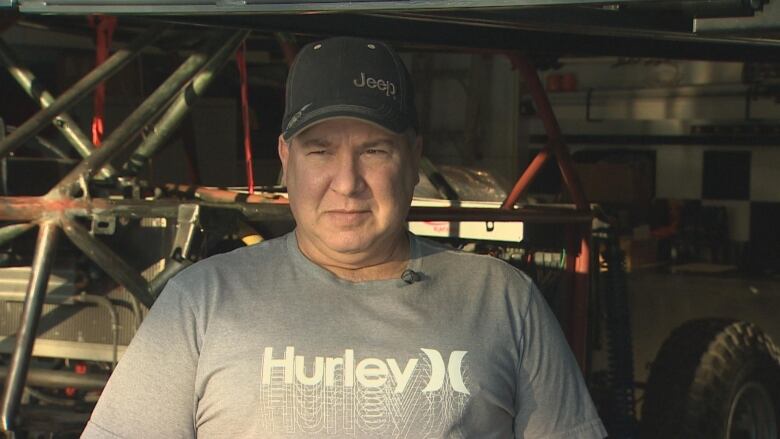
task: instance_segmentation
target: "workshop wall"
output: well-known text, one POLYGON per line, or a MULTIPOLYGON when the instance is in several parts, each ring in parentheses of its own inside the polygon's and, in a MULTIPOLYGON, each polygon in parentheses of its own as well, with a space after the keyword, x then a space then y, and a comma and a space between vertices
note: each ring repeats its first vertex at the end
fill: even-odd
POLYGON ((424 142, 424 154, 436 164, 463 165, 487 169, 496 173, 507 181, 513 181, 519 174, 525 153, 522 149, 518 151, 518 76, 506 57, 499 56, 417 52, 403 55, 415 81, 418 107, 424 142))
MULTIPOLYGON (((764 85, 777 82, 775 69, 737 63, 606 58, 563 60, 559 69, 542 73, 562 129, 576 160, 599 153, 606 163, 620 163, 636 175, 648 164, 654 166, 649 176, 641 176, 652 180, 654 207, 681 202, 686 213, 695 212, 699 223, 714 222, 722 215, 725 224, 723 235, 710 234, 706 239, 722 243, 722 258, 731 263, 742 263, 759 270, 774 265, 780 267, 780 239, 772 226, 780 221, 780 135, 780 105, 771 89, 764 85)), ((545 140, 541 123, 529 115, 529 131, 533 147, 541 148, 545 140)), ((536 188, 549 192, 558 190, 558 182, 548 175, 546 185, 536 188)), ((631 218, 630 226, 654 222, 648 209, 646 218, 631 218)), ((601 185, 614 190, 631 191, 629 184, 601 185)), ((618 177, 608 173, 597 176, 602 180, 613 181, 618 177)), ((612 201, 597 193, 594 201, 612 201)))

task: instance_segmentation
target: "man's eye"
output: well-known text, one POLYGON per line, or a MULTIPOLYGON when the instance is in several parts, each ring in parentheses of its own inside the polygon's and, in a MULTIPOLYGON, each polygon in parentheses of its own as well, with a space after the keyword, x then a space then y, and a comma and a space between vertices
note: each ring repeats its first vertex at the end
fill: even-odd
POLYGON ((375 148, 371 148, 364 151, 368 154, 372 155, 376 155, 387 154, 388 152, 386 150, 382 149, 375 148))
POLYGON ((307 155, 323 155, 328 151, 324 150, 311 150, 307 152, 307 155))

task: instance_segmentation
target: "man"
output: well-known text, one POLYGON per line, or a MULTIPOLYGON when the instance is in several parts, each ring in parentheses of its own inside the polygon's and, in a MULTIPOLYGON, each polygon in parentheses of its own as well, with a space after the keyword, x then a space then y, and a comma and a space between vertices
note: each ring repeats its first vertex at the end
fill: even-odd
POLYGON ((405 220, 417 179, 421 149, 409 76, 398 55, 381 42, 349 38, 335 38, 304 47, 289 74, 285 117, 278 147, 297 229, 284 237, 201 261, 169 282, 113 374, 83 437, 327 437, 600 438, 605 435, 575 362, 550 311, 529 279, 511 266, 493 258, 456 252, 417 238, 406 232, 405 220))

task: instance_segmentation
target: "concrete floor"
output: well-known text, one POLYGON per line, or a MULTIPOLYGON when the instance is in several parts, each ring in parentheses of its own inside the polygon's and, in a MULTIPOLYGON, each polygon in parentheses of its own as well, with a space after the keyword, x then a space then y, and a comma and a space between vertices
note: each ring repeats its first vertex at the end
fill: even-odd
POLYGON ((772 337, 776 344, 780 345, 780 278, 741 278, 734 275, 716 275, 666 274, 647 272, 630 273, 628 278, 632 315, 636 380, 642 382, 646 381, 650 363, 671 331, 687 320, 710 317, 730 318, 748 321, 756 324, 772 337))

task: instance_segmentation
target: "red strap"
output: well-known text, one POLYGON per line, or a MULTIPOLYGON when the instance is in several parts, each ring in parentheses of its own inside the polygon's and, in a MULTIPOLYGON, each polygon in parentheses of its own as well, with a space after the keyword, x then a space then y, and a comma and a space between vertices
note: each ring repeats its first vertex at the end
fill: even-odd
MULTIPOLYGON (((117 25, 117 20, 115 16, 88 16, 90 25, 96 29, 96 66, 102 64, 108 57, 114 31, 117 25)), ((94 109, 92 125, 92 141, 96 148, 100 146, 104 131, 105 83, 101 82, 95 90, 93 107, 94 109)))
POLYGON ((243 42, 236 54, 236 60, 240 78, 241 105, 242 111, 243 130, 244 138, 244 148, 246 164, 247 183, 248 189, 250 195, 254 194, 254 181, 252 156, 250 130, 248 92, 248 85, 246 63, 245 52, 246 54, 246 43, 243 42))

